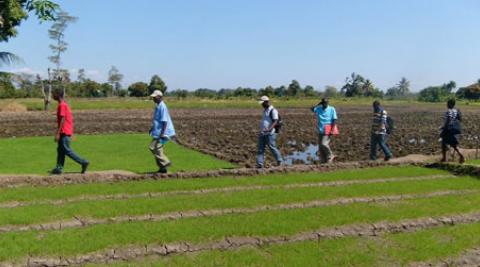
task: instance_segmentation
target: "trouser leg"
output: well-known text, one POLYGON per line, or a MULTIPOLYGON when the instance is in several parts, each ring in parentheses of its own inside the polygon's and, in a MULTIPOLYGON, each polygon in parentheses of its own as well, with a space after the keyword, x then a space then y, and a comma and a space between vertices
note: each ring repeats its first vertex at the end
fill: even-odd
POLYGON ((260 134, 258 138, 257 151, 256 159, 256 163, 257 167, 262 168, 264 165, 264 158, 266 142, 266 135, 264 135, 260 134))
POLYGON ((56 169, 59 170, 63 170, 64 166, 65 158, 65 151, 63 141, 63 137, 61 137, 57 144, 57 160, 56 169))
POLYGON ((283 161, 281 154, 276 144, 276 134, 272 134, 267 136, 268 141, 267 144, 275 159, 277 164, 281 164, 283 161))
POLYGON ((150 150, 154 156, 158 167, 162 169, 162 168, 166 168, 171 163, 167 156, 164 153, 164 144, 161 143, 160 140, 154 139, 151 143, 149 147, 150 150))
POLYGON ((371 135, 370 148, 370 160, 376 160, 377 148, 378 139, 377 134, 372 133, 371 135))
POLYGON ((322 142, 323 136, 324 135, 320 134, 318 136, 318 152, 317 152, 320 164, 321 163, 325 163, 326 161, 326 159, 324 151, 322 142))
POLYGON ((75 152, 70 146, 70 137, 68 136, 64 136, 62 137, 63 141, 63 145, 65 153, 65 155, 69 157, 77 163, 81 165, 88 163, 88 161, 82 158, 77 154, 75 152))
POLYGON ((326 135, 323 135, 321 140, 321 144, 323 151, 325 162, 327 162, 332 159, 333 155, 333 154, 329 145, 331 140, 330 136, 326 135))
POLYGON ((380 134, 378 138, 379 141, 378 142, 383 152, 385 157, 387 158, 391 158, 392 156, 392 154, 386 143, 386 135, 384 134, 380 134))

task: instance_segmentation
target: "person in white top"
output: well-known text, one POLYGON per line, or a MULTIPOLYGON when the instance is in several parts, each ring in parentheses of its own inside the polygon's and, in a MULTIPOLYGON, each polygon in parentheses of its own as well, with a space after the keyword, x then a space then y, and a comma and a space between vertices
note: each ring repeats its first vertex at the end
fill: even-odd
POLYGON ((259 102, 263 108, 262 118, 260 124, 260 132, 258 138, 258 145, 256 161, 256 168, 264 168, 265 147, 268 146, 272 153, 275 158, 277 165, 281 165, 283 161, 281 154, 279 150, 276 145, 276 127, 279 121, 279 116, 278 112, 270 103, 270 99, 266 96, 262 96, 259 102))

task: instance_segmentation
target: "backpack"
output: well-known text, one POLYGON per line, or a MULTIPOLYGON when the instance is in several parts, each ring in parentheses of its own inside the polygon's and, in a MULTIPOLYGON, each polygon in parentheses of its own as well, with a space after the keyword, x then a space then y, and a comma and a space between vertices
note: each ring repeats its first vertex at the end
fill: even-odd
POLYGON ((386 123, 385 128, 386 126, 386 133, 390 135, 391 134, 392 134, 395 129, 395 126, 394 121, 392 117, 387 115, 386 123))
MULTIPOLYGON (((278 115, 278 120, 276 126, 274 127, 275 131, 275 133, 280 133, 281 130, 284 124, 282 119, 279 113, 278 115)), ((269 116, 272 121, 274 120, 273 118, 273 114, 272 114, 274 109, 272 109, 269 114, 269 116)), ((278 113, 278 110, 277 111, 278 113)))
POLYGON ((447 131, 454 135, 457 135, 462 133, 462 131, 461 122, 460 124, 462 114, 461 113, 458 109, 457 112, 457 117, 447 125, 447 131))

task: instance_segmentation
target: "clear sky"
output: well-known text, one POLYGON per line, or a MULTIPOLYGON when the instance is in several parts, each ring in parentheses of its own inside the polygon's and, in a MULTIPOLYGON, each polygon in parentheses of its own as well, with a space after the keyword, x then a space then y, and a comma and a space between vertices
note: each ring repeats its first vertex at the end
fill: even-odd
MULTIPOLYGON (((417 91, 429 85, 436 85, 453 80, 460 86, 471 84, 480 78, 480 0, 184 0, 57 0, 66 11, 80 19, 66 31, 66 38, 70 45, 64 57, 64 67, 73 71, 84 67, 90 77, 103 82, 111 65, 116 65, 125 76, 124 87, 134 81, 148 81, 152 74, 159 74, 171 89, 222 88, 278 86, 296 79, 303 85, 309 84, 320 90, 326 85, 341 87, 346 76, 354 71, 372 80, 376 86, 385 90, 394 85, 404 76, 411 81, 412 88, 417 91)), ((19 30, 19 36, 8 43, 0 43, 0 50, 16 53, 25 59, 25 64, 13 67, 16 71, 43 72, 51 65, 47 59, 49 55, 48 22, 41 25, 33 19, 23 23, 19 30)))

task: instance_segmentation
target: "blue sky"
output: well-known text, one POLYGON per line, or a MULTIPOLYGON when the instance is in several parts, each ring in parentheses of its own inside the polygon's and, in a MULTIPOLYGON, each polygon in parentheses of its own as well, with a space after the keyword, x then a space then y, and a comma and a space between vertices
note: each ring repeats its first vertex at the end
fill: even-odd
MULTIPOLYGON (((480 78, 480 0, 250 0, 184 0, 176 1, 154 0, 57 0, 65 10, 80 19, 65 32, 70 46, 63 58, 64 67, 73 71, 84 67, 90 77, 103 82, 111 65, 116 65, 125 76, 124 87, 134 81, 148 81, 153 74, 159 74, 171 89, 221 88, 278 86, 287 84, 293 79, 298 79, 303 86, 309 84, 320 90, 326 85, 341 87, 346 76, 354 71, 368 78, 383 90, 395 85, 403 75, 409 79, 414 90, 454 80, 459 85, 468 85, 480 78)), ((44 73, 50 64, 47 59, 49 55, 48 23, 40 24, 33 19, 21 24, 18 37, 0 45, 0 50, 16 53, 24 58, 25 65, 14 66, 9 70, 44 73)))

